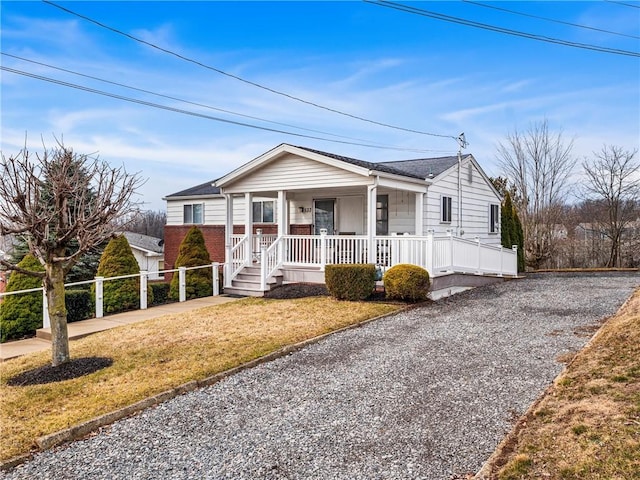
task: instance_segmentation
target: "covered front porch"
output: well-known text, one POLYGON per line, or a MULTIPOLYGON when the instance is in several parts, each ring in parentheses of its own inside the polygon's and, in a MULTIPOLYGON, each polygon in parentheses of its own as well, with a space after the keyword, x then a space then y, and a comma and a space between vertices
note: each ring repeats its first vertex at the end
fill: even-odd
POLYGON ((255 235, 234 235, 228 251, 228 260, 225 264, 225 289, 232 292, 234 288, 241 294, 261 296, 274 285, 283 282, 305 282, 324 283, 324 268, 329 264, 372 263, 380 267, 383 271, 395 265, 406 263, 417 265, 427 270, 432 278, 456 274, 488 275, 494 277, 517 276, 517 253, 515 249, 506 249, 499 246, 482 244, 479 240, 462 239, 450 234, 446 236, 435 236, 431 234, 424 236, 409 235, 375 236, 371 239, 365 236, 349 235, 329 235, 323 231, 318 235, 266 235, 259 232, 255 235))

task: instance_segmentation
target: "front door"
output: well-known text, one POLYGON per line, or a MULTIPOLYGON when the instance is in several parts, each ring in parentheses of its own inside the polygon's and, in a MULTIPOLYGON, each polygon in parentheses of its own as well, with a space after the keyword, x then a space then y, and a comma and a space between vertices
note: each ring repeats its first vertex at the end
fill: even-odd
POLYGON ((328 235, 333 235, 335 230, 335 199, 320 199, 314 201, 314 234, 319 235, 321 229, 326 229, 328 235))

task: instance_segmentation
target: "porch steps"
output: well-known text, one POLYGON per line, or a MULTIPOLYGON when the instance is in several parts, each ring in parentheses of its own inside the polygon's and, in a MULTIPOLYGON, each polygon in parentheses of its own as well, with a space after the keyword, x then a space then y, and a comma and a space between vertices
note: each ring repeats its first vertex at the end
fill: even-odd
MULTIPOLYGON (((253 266, 249 267, 245 267, 232 281, 232 287, 224 287, 225 294, 259 297, 264 296, 264 291, 261 290, 260 279, 260 266, 253 266)), ((282 284, 283 274, 279 270, 274 275, 268 279, 266 284, 267 290, 271 290, 274 287, 282 284)))

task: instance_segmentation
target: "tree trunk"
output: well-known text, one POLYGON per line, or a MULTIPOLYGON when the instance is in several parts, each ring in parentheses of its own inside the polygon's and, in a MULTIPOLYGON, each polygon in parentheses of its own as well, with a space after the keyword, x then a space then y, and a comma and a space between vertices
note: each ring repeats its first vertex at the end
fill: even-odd
POLYGON ((68 332, 67 325, 67 314, 65 302, 64 273, 61 263, 54 262, 45 266, 46 274, 44 285, 48 303, 48 311, 50 319, 51 329, 52 351, 52 365, 57 366, 70 360, 68 332))

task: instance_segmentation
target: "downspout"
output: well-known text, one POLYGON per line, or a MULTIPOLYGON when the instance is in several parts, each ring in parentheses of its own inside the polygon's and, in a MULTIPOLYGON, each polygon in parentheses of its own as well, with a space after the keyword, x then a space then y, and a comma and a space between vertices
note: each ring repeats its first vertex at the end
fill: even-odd
POLYGON ((459 148, 458 153, 458 207, 457 236, 461 236, 462 226, 462 193, 461 170, 461 151, 459 148))
POLYGON ((457 140, 459 144, 458 157, 458 211, 457 234, 459 236, 461 236, 463 232, 462 227, 462 192, 461 169, 461 162, 462 164, 461 151, 462 149, 468 146, 464 133, 462 133, 458 136, 457 140))
POLYGON ((375 263, 376 252, 374 251, 376 230, 376 213, 377 189, 379 181, 379 177, 377 175, 374 179, 374 184, 368 186, 367 204, 367 235, 368 263, 375 263))

